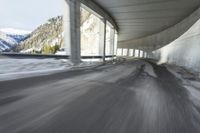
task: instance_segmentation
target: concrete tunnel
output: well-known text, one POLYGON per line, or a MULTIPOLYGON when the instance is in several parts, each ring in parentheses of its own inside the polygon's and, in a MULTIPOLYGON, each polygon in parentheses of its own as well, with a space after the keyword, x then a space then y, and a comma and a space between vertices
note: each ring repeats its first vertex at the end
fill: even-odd
POLYGON ((70 69, 48 73, 43 75, 24 77, 18 79, 6 80, 1 81, 2 77, 0 77, 0 133, 200 133, 200 0, 63 0, 64 12, 64 40, 66 52, 73 66, 70 69), (81 63, 81 43, 80 18, 81 12, 80 8, 83 8, 92 13, 99 18, 99 32, 100 36, 98 53, 104 62, 93 66, 79 66, 81 63), (109 47, 106 40, 107 34, 106 30, 110 26, 109 38, 110 40, 109 47), (108 55, 115 58, 110 61, 106 60, 108 55))
MULTIPOLYGON (((198 56, 198 49, 195 48, 198 47, 198 28, 191 28, 195 26, 198 27, 198 23, 200 12, 199 6, 200 2, 199 0, 194 0, 190 1, 186 0, 178 0, 174 1, 168 0, 160 0, 156 1, 152 0, 144 0, 140 1, 134 0, 92 0, 68 1, 66 0, 66 7, 65 14, 70 18, 65 18, 65 25, 66 33, 65 35, 67 48, 68 48, 70 43, 71 49, 69 52, 71 53, 71 59, 76 62, 77 60, 80 61, 80 27, 79 23, 80 13, 80 9, 81 3, 85 7, 90 9, 94 13, 99 15, 102 20, 105 26, 101 26, 104 30, 106 26, 106 21, 110 22, 112 26, 118 34, 118 41, 117 50, 120 55, 130 55, 134 56, 135 50, 139 50, 139 57, 147 57, 147 53, 149 57, 158 59, 163 61, 164 60, 168 63, 179 64, 181 65, 186 64, 190 67, 196 68, 197 64, 194 65, 192 62, 199 63, 198 56), (187 47, 187 56, 181 56, 183 51, 184 47, 187 47), (166 50, 169 46, 177 49, 175 50, 166 50), (187 40, 187 43, 180 44, 182 43, 179 40, 187 40), (140 56, 140 51, 145 52, 140 56), (128 53, 131 49, 132 54, 128 53), (71 42, 67 42, 67 41, 71 40, 71 42), (175 51, 176 55, 174 55, 174 51, 175 51), (185 62, 191 62, 188 64, 185 62)), ((103 37, 101 45, 102 49, 101 55, 104 57, 105 55, 105 37, 103 37)), ((103 35, 107 33, 103 31, 103 35)))

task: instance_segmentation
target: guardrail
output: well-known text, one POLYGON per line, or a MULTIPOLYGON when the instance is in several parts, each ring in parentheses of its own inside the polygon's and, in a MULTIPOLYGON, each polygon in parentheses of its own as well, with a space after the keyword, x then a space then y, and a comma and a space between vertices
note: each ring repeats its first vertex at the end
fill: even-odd
MULTIPOLYGON (((1 53, 0 54, 1 56, 5 56, 15 58, 41 58, 39 59, 44 58, 49 58, 64 59, 69 59, 69 56, 67 55, 53 55, 47 54, 49 55, 45 54, 29 54, 17 53, 3 52, 1 53)), ((103 56, 81 56, 82 59, 99 59, 103 58, 103 56)), ((109 56, 105 56, 105 58, 112 58, 117 56, 115 55, 107 55, 109 56)))

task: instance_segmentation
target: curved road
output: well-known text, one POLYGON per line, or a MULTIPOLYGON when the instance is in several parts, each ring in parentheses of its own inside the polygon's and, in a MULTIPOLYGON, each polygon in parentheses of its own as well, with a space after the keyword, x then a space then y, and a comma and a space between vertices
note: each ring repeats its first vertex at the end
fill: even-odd
POLYGON ((44 76, 0 82, 0 133, 200 133, 200 108, 198 99, 193 98, 190 92, 184 87, 180 79, 178 79, 163 66, 159 66, 153 63, 140 60, 124 61, 104 65, 93 68, 73 70, 71 71, 44 76))

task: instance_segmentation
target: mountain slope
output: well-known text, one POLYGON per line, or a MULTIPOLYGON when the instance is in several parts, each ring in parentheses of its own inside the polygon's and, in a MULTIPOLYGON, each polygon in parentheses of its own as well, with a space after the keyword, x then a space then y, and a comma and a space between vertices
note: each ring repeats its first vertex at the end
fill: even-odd
POLYGON ((22 34, 25 32, 21 33, 20 34, 20 30, 18 30, 12 29, 12 31, 9 29, 10 30, 4 29, 0 29, 0 51, 3 52, 8 52, 12 50, 22 41, 27 40, 25 39, 29 38, 29 34, 22 34), (14 32, 12 32, 13 30, 14 32), (16 32, 17 31, 19 32, 16 32))
POLYGON ((18 42, 14 39, 6 34, 2 32, 0 32, 0 51, 9 51, 10 50, 18 44, 18 42))
MULTIPOLYGON (((58 50, 62 49, 63 51, 64 47, 64 39, 63 20, 63 16, 59 16, 54 18, 50 19, 44 24, 40 26, 35 30, 31 33, 29 38, 22 42, 17 46, 15 50, 16 52, 25 53, 29 53, 50 54, 54 54, 58 52, 58 50)), ((99 22, 97 17, 89 12, 85 10, 82 10, 81 17, 81 47, 82 53, 87 53, 88 51, 89 50, 94 52, 97 53, 97 51, 95 51, 98 46, 94 46, 94 43, 97 44, 99 43, 98 39, 99 35, 99 22)), ((62 54, 65 54, 64 50, 62 54)))
POLYGON ((24 41, 30 37, 29 34, 22 35, 14 34, 7 34, 8 36, 12 38, 18 43, 19 43, 23 41, 24 41))
POLYGON ((48 20, 47 23, 44 24, 40 26, 30 34, 30 37, 24 41, 23 41, 16 47, 15 51, 23 53, 41 53, 46 54, 55 53, 59 48, 63 47, 63 31, 62 22, 62 18, 63 17, 59 16, 48 20))
MULTIPOLYGON (((16 52, 27 53, 33 53, 50 54, 54 54, 60 49, 64 49, 64 37, 63 22, 63 18, 62 16, 58 16, 50 19, 44 24, 40 26, 35 30, 31 33, 29 38, 22 42, 17 46, 15 50, 16 52)), ((85 10, 81 8, 81 26, 88 20, 91 15, 91 13, 86 11, 85 10)))

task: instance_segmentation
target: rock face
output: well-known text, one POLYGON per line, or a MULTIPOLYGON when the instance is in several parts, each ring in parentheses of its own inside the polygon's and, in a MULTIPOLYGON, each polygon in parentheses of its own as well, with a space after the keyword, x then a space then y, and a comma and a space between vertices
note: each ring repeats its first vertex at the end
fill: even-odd
POLYGON ((48 20, 48 22, 40 26, 30 34, 30 37, 26 40, 22 42, 16 47, 15 51, 23 53, 37 53, 48 54, 52 54, 56 53, 56 51, 62 47, 63 47, 64 42, 63 41, 63 35, 64 37, 63 30, 63 17, 61 16, 59 16, 48 20))
POLYGON ((82 13, 83 19, 84 20, 81 27, 81 54, 84 55, 88 56, 93 55, 99 55, 100 53, 99 47, 101 32, 100 34, 101 29, 100 24, 102 23, 100 19, 96 16, 94 15, 96 14, 91 14, 91 13, 84 9, 82 9, 82 13))
POLYGON ((99 30, 100 26, 99 17, 98 19, 95 15, 91 14, 84 22, 81 27, 81 51, 82 55, 98 55, 99 53, 99 40, 100 34, 99 30))

